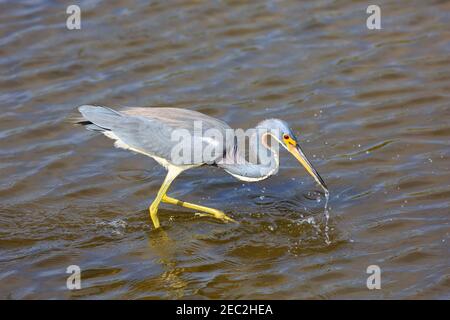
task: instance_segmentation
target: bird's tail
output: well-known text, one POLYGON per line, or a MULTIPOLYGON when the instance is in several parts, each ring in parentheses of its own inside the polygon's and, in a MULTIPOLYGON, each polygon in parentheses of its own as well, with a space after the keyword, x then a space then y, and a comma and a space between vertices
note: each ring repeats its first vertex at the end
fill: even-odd
POLYGON ((114 110, 106 107, 88 105, 84 105, 77 108, 82 115, 82 117, 77 119, 75 123, 85 126, 88 130, 101 132, 106 131, 110 131, 114 125, 114 124, 118 122, 123 115, 121 113, 114 110))

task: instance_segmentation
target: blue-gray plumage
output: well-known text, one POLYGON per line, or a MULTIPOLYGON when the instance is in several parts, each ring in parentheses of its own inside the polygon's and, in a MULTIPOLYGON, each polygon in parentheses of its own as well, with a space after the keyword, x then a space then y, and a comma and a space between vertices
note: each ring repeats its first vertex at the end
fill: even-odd
POLYGON ((279 158, 278 149, 274 147, 278 143, 295 156, 305 168, 323 188, 327 190, 325 183, 303 153, 294 134, 285 121, 277 119, 270 119, 260 122, 251 133, 249 153, 247 155, 241 137, 224 122, 196 111, 174 108, 127 108, 119 112, 109 108, 97 106, 84 105, 78 108, 84 119, 81 123, 89 130, 100 132, 114 140, 116 146, 149 156, 153 158, 167 169, 168 173, 164 182, 149 210, 155 228, 159 227, 157 212, 160 201, 201 211, 223 221, 234 221, 219 210, 177 200, 169 197, 166 193, 172 181, 184 170, 203 165, 216 165, 242 181, 258 181, 266 178, 276 173, 279 166, 279 158), (181 147, 184 152, 188 151, 188 157, 174 157, 174 151, 181 147), (210 149, 215 152, 203 152, 210 149))

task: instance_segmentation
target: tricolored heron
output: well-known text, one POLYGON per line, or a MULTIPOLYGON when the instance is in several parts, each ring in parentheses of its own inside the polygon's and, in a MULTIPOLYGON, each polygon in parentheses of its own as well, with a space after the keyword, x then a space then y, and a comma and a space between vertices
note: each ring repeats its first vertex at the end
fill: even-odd
POLYGON ((231 128, 224 122, 196 111, 176 108, 161 108, 157 107, 143 108, 128 108, 120 112, 105 107, 85 105, 78 108, 84 119, 78 123, 85 125, 88 130, 97 131, 116 141, 115 146, 143 154, 152 158, 168 170, 167 175, 154 200, 149 208, 150 216, 156 229, 160 226, 157 213, 160 202, 172 204, 196 210, 225 222, 235 221, 219 210, 178 200, 167 195, 168 188, 176 177, 182 172, 188 169, 204 165, 213 165, 221 168, 238 179, 250 182, 263 180, 276 173, 279 166, 279 154, 272 145, 274 141, 280 144, 294 156, 304 167, 311 176, 328 192, 325 183, 301 150, 297 139, 285 121, 277 119, 270 119, 260 122, 256 127, 256 139, 249 141, 260 147, 255 149, 257 154, 262 156, 262 152, 269 153, 270 160, 263 163, 252 163, 244 159, 240 148, 235 139, 228 139, 224 142, 213 138, 206 138, 199 136, 195 129, 195 122, 202 122, 203 130, 214 129, 226 136, 231 128), (191 159, 180 164, 173 161, 173 149, 177 142, 170 138, 175 130, 182 130, 192 135, 193 139, 201 139, 200 144, 189 144, 190 151, 194 154, 199 152, 195 146, 214 145, 219 145, 222 150, 209 159, 191 159), (268 138, 273 142, 269 145, 268 138))

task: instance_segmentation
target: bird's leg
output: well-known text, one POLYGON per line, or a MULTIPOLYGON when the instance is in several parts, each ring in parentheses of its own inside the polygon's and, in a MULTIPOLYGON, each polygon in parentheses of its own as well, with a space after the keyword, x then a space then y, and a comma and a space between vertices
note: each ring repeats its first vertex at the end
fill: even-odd
POLYGON ((191 209, 197 210, 200 211, 207 213, 207 215, 212 216, 217 219, 221 220, 225 222, 236 222, 232 218, 228 217, 225 213, 219 210, 212 208, 207 207, 178 200, 168 196, 165 193, 162 198, 162 202, 176 205, 191 209))
POLYGON ((174 168, 169 168, 168 171, 167 175, 161 187, 160 188, 156 197, 152 203, 149 208, 150 216, 151 219, 154 225, 155 229, 160 227, 160 225, 159 220, 157 215, 158 207, 161 201, 165 195, 169 187, 172 182, 183 170, 180 169, 176 167, 172 167, 174 168))

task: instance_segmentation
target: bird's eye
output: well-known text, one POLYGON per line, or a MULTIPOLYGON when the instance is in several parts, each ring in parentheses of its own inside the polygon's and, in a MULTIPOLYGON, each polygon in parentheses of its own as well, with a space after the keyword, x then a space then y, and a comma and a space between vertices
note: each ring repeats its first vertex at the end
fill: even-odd
POLYGON ((286 141, 287 140, 290 138, 289 135, 285 134, 284 133, 283 137, 286 141))

